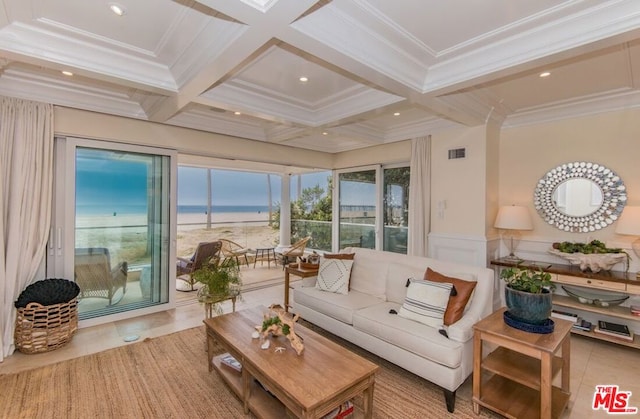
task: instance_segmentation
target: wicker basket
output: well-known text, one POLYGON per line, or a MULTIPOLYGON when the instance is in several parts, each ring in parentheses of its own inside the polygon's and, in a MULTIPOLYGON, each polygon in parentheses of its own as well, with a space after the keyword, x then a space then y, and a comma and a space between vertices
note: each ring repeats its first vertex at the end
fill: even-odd
POLYGON ((46 352, 56 349, 68 343, 76 332, 78 327, 77 304, 77 299, 75 298, 67 302, 45 306, 38 303, 29 303, 26 307, 17 309, 17 313, 14 337, 16 348, 21 352, 28 354, 46 352))

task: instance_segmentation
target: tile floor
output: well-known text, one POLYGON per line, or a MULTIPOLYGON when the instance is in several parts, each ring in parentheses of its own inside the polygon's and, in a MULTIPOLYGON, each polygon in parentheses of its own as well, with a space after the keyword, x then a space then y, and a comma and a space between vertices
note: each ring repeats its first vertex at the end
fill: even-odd
MULTIPOLYGON (((609 417, 605 412, 591 410, 595 385, 611 384, 618 385, 621 391, 631 391, 630 406, 640 407, 640 350, 603 342, 580 336, 572 335, 571 366, 571 389, 572 393, 568 409, 563 414, 562 418, 580 419, 609 417)), ((195 302, 191 304, 183 304, 175 309, 164 312, 87 328, 80 329, 68 345, 52 352, 41 354, 27 355, 17 352, 0 363, 0 374, 7 374, 101 351, 115 347, 130 344, 125 342, 124 338, 131 335, 139 335, 140 339, 159 336, 201 325, 204 314, 203 306, 195 302)), ((283 285, 277 285, 243 293, 243 300, 237 304, 237 310, 261 304, 267 306, 273 303, 282 301, 283 285)), ((470 378, 463 385, 457 393, 459 398, 470 400, 472 391, 470 378)), ((231 303, 226 301, 223 305, 224 312, 231 312, 231 303)))

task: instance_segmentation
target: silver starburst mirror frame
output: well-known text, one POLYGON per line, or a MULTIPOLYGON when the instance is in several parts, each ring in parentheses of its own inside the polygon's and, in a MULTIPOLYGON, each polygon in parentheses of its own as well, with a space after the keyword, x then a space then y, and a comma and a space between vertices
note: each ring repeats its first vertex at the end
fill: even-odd
POLYGON ((599 164, 588 162, 572 162, 560 165, 550 171, 538 181, 534 194, 534 207, 545 222, 561 230, 568 232, 592 232, 607 227, 618 219, 627 201, 626 187, 620 177, 612 170, 599 164), (578 194, 576 200, 586 202, 579 205, 571 205, 572 197, 578 194))

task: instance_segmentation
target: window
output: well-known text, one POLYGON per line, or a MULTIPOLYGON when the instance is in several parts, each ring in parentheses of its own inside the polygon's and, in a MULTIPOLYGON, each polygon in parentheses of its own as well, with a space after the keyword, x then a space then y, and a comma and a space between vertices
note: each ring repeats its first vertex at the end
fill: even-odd
POLYGON ((376 248, 376 215, 377 207, 376 169, 353 172, 346 172, 338 174, 339 184, 339 248, 351 247, 376 248))
POLYGON ((312 237, 308 243, 307 248, 326 251, 331 251, 332 229, 332 189, 331 172, 326 171, 322 172, 308 173, 293 176, 292 180, 291 197, 291 244, 306 237, 312 237))
POLYGON ((407 250, 408 224, 409 173, 410 173, 409 167, 400 167, 396 168, 385 168, 383 172, 383 191, 384 237, 383 241, 384 245, 383 250, 406 254, 407 250))
POLYGON ((409 178, 410 167, 378 167, 370 169, 338 173, 338 204, 335 208, 339 211, 339 222, 337 227, 339 238, 338 248, 353 247, 359 247, 383 250, 407 254, 408 220, 409 178))

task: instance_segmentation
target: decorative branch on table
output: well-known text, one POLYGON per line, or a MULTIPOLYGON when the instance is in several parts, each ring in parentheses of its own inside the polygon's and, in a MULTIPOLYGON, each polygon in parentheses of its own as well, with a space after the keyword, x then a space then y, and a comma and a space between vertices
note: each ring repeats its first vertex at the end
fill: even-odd
POLYGON ((300 337, 295 334, 294 327, 294 323, 298 320, 299 316, 298 315, 292 316, 291 313, 286 312, 282 306, 276 304, 269 307, 269 313, 274 313, 275 316, 265 313, 262 326, 257 326, 255 327, 261 331, 263 338, 267 338, 271 334, 274 336, 285 336, 289 341, 292 347, 299 356, 303 352, 304 346, 300 337))

